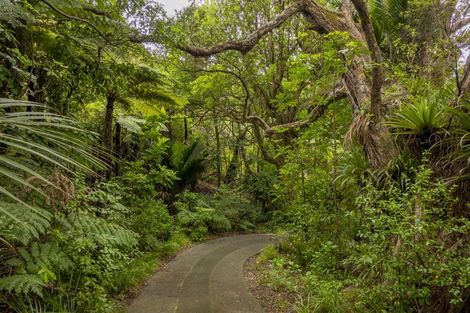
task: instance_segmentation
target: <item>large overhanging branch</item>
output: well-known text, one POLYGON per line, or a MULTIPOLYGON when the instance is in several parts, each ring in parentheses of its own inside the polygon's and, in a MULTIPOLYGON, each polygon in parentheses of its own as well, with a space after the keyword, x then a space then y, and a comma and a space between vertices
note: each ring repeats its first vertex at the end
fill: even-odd
POLYGON ((196 47, 191 45, 188 46, 178 45, 178 48, 196 57, 206 57, 230 50, 235 50, 244 54, 250 51, 257 43, 263 37, 274 29, 278 27, 295 14, 300 12, 303 6, 303 1, 296 1, 290 5, 277 16, 274 19, 263 25, 247 36, 247 38, 243 40, 236 40, 238 41, 231 40, 205 48, 196 47))
POLYGON ((206 57, 221 53, 225 51, 232 50, 238 51, 244 54, 250 51, 257 43, 261 39, 267 34, 281 25, 291 17, 298 13, 302 13, 314 27, 312 28, 321 33, 327 33, 335 31, 344 31, 349 33, 351 37, 357 40, 364 40, 363 35, 356 25, 351 15, 347 15, 342 13, 326 9, 313 0, 297 0, 287 7, 272 20, 263 25, 250 34, 243 40, 231 40, 220 43, 207 48, 181 45, 176 45, 179 49, 188 53, 195 57, 206 57))
POLYGON ((308 125, 322 117, 326 111, 329 105, 335 102, 347 97, 345 90, 338 90, 333 93, 327 96, 327 100, 324 104, 313 107, 310 111, 309 115, 306 119, 292 122, 289 123, 270 126, 264 119, 258 116, 253 115, 245 117, 247 118, 245 119, 262 127, 264 131, 264 135, 267 137, 272 137, 275 133, 284 131, 290 129, 300 128, 308 125))
MULTIPOLYGON (((296 13, 300 13, 312 24, 314 29, 322 33, 326 33, 336 31, 342 31, 346 32, 354 39, 364 42, 366 41, 366 37, 361 28, 355 21, 352 13, 353 9, 353 5, 350 0, 344 0, 340 11, 334 11, 326 9, 313 0, 297 0, 289 6, 271 21, 262 26, 249 35, 245 40, 223 42, 208 48, 203 48, 191 46, 177 46, 182 50, 196 57, 205 57, 221 53, 228 50, 234 50, 245 53, 251 50, 261 38, 280 25, 296 13)), ((367 38, 370 47, 374 49, 371 53, 372 60, 374 64, 373 75, 373 98, 369 87, 369 83, 366 79, 361 66, 354 66, 353 70, 349 71, 350 75, 344 79, 347 87, 350 100, 355 107, 359 107, 364 100, 371 100, 373 112, 381 113, 381 99, 380 95, 383 78, 380 53, 377 43, 373 44, 375 39, 367 9, 361 0, 362 6, 359 6, 362 18, 365 22, 363 27, 368 31, 367 38), (357 73, 358 69, 361 73, 357 73)), ((379 117, 382 115, 378 114, 375 116, 379 117)))
POLYGON ((109 18, 112 18, 112 14, 109 12, 102 10, 99 9, 93 6, 89 5, 85 5, 80 8, 86 11, 90 12, 96 15, 103 16, 105 16, 109 18))

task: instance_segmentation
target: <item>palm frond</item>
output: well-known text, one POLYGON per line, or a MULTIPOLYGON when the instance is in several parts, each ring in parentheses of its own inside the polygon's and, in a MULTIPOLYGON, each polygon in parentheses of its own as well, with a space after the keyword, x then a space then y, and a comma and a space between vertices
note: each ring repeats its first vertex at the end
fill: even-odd
POLYGON ((202 142, 197 140, 187 146, 176 144, 173 145, 172 150, 171 163, 179 178, 179 186, 182 190, 187 186, 195 183, 202 172, 206 169, 207 161, 207 152, 206 148, 202 142))
POLYGON ((0 195, 4 201, 0 208, 0 214, 5 218, 20 224, 29 231, 34 232, 37 225, 30 225, 21 212, 34 212, 47 220, 50 216, 42 214, 46 212, 29 204, 14 192, 20 187, 25 188, 46 197, 42 189, 32 184, 34 178, 48 186, 54 186, 45 173, 44 168, 41 164, 46 164, 60 169, 74 175, 81 173, 94 173, 94 169, 103 169, 104 165, 96 152, 91 149, 85 137, 96 135, 82 129, 73 119, 48 112, 46 106, 36 103, 7 99, 0 99, 0 175, 1 179, 0 188, 0 195), (5 201, 16 203, 15 210, 10 210, 5 201), (29 106, 38 111, 28 112, 23 109, 29 106))

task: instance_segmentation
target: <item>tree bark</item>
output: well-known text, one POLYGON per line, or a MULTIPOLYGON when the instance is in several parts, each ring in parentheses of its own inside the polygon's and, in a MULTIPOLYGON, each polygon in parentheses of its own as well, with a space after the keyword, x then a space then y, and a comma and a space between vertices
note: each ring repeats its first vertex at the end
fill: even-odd
POLYGON ((187 119, 188 118, 184 117, 184 144, 187 145, 188 143, 188 124, 187 119))
POLYGON ((120 176, 121 174, 122 151, 122 128, 120 124, 116 122, 115 129, 115 134, 114 155, 116 158, 115 162, 114 171, 115 176, 120 176))
POLYGON ((217 119, 216 118, 214 122, 214 126, 216 141, 216 160, 217 180, 217 186, 220 187, 221 185, 222 178, 221 165, 221 152, 220 133, 217 119))
POLYGON ((369 100, 370 92, 370 87, 366 77, 363 63, 361 59, 355 58, 350 65, 347 70, 342 76, 342 81, 348 100, 350 104, 353 116, 357 116, 360 112, 360 111, 369 100))
POLYGON ((469 94, 470 94, 470 55, 468 55, 463 70, 463 74, 461 79, 458 83, 458 88, 457 92, 458 100, 463 97, 469 94))
POLYGON ((113 134, 112 132, 113 128, 113 119, 114 107, 117 96, 114 91, 108 91, 107 98, 103 128, 102 140, 102 144, 105 151, 108 155, 105 159, 105 161, 110 167, 107 172, 107 176, 109 179, 112 175, 112 161, 111 161, 113 134))
MULTIPOLYGON (((27 98, 29 102, 37 102, 35 101, 34 92, 34 82, 32 81, 31 80, 28 84, 28 91, 27 98)), ((32 112, 32 106, 28 105, 27 107, 26 105, 26 112, 32 112)))
POLYGON ((243 131, 240 130, 233 148, 233 153, 224 181, 225 184, 229 184, 234 181, 237 175, 237 171, 239 167, 239 158, 241 151, 242 146, 242 142, 245 138, 245 136, 247 132, 247 130, 243 131))

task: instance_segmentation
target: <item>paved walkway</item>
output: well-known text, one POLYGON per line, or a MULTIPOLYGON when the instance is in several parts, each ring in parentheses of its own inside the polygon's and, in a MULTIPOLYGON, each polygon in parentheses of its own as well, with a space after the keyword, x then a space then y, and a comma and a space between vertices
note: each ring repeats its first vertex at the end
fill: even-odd
POLYGON ((181 254, 151 278, 140 294, 131 304, 128 309, 128 313, 264 313, 257 301, 250 293, 247 284, 244 279, 243 268, 245 261, 251 256, 257 253, 264 247, 273 241, 273 237, 269 235, 240 235, 209 241, 188 250, 181 254))

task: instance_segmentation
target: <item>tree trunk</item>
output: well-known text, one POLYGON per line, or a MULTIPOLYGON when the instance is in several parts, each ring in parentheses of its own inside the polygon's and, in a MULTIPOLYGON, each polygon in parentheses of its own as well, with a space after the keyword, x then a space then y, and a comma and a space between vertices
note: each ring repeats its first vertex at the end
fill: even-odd
POLYGON ((215 127, 216 147, 216 157, 217 177, 217 186, 220 187, 222 178, 221 167, 221 152, 220 133, 217 119, 215 119, 214 123, 215 127))
MULTIPOLYGON (((32 102, 36 102, 36 100, 34 94, 34 85, 35 85, 33 80, 31 79, 28 84, 28 86, 27 97, 28 101, 32 102)), ((27 107, 26 105, 26 112, 32 112, 32 106, 28 105, 27 107)), ((32 71, 32 69, 30 70, 32 71)), ((32 76, 32 72, 31 73, 32 76)))
MULTIPOLYGON (((30 67, 29 65, 28 70, 30 76, 27 89, 27 97, 28 101, 33 102, 38 102, 37 98, 36 100, 35 85, 35 81, 34 83, 33 77, 36 71, 35 70, 31 65, 30 67)), ((33 107, 28 105, 27 107, 26 105, 26 112, 31 112, 33 111, 33 107)))
POLYGON ((250 163, 249 163, 245 147, 245 145, 242 145, 240 148, 240 154, 242 158, 244 166, 245 171, 241 174, 245 177, 249 176, 252 172, 250 168, 250 163))
POLYGON ((114 172, 115 176, 119 176, 121 175, 121 171, 122 151, 122 140, 121 136, 122 132, 122 128, 120 124, 116 122, 115 131, 115 137, 114 152, 114 156, 116 157, 114 169, 115 173, 114 172))
POLYGON ((235 146, 234 144, 232 158, 229 164, 229 165, 224 181, 225 184, 229 184, 235 180, 237 175, 237 171, 239 167, 239 159, 241 146, 246 134, 247 130, 241 131, 240 126, 239 124, 239 133, 236 139, 235 146))
POLYGON ((464 64, 462 78, 458 81, 457 86, 457 103, 459 102, 462 97, 469 96, 470 94, 470 55, 468 55, 466 61, 465 66, 464 64))
POLYGON ((224 182, 225 184, 229 184, 235 180, 236 179, 238 166, 239 160, 239 147, 238 140, 233 149, 233 155, 228 167, 227 172, 224 178, 224 182))
POLYGON ((347 71, 343 74, 342 78, 342 82, 348 99, 350 104, 353 115, 356 116, 360 113, 361 108, 365 106, 369 100, 370 90, 369 84, 365 75, 364 67, 362 59, 356 58, 352 62, 349 66, 347 71))
POLYGON ((116 96, 113 92, 109 92, 107 96, 107 100, 104 119, 103 132, 102 140, 103 146, 107 151, 107 152, 111 152, 112 150, 112 135, 113 121, 114 105, 116 100, 116 96))
POLYGON ((113 127, 113 118, 114 106, 117 96, 114 91, 110 91, 107 95, 107 100, 105 112, 102 140, 103 148, 105 149, 105 153, 108 154, 105 158, 105 162, 110 166, 107 173, 107 177, 110 178, 112 175, 112 162, 111 160, 113 135, 112 131, 113 127))
POLYGON ((184 117, 184 143, 185 145, 188 144, 188 124, 187 119, 188 118, 184 117))
POLYGON ((253 128, 253 132, 259 148, 259 151, 264 160, 274 165, 279 169, 282 165, 282 161, 278 158, 273 157, 268 151, 268 150, 265 145, 263 136, 261 133, 260 127, 255 123, 252 124, 253 128))

